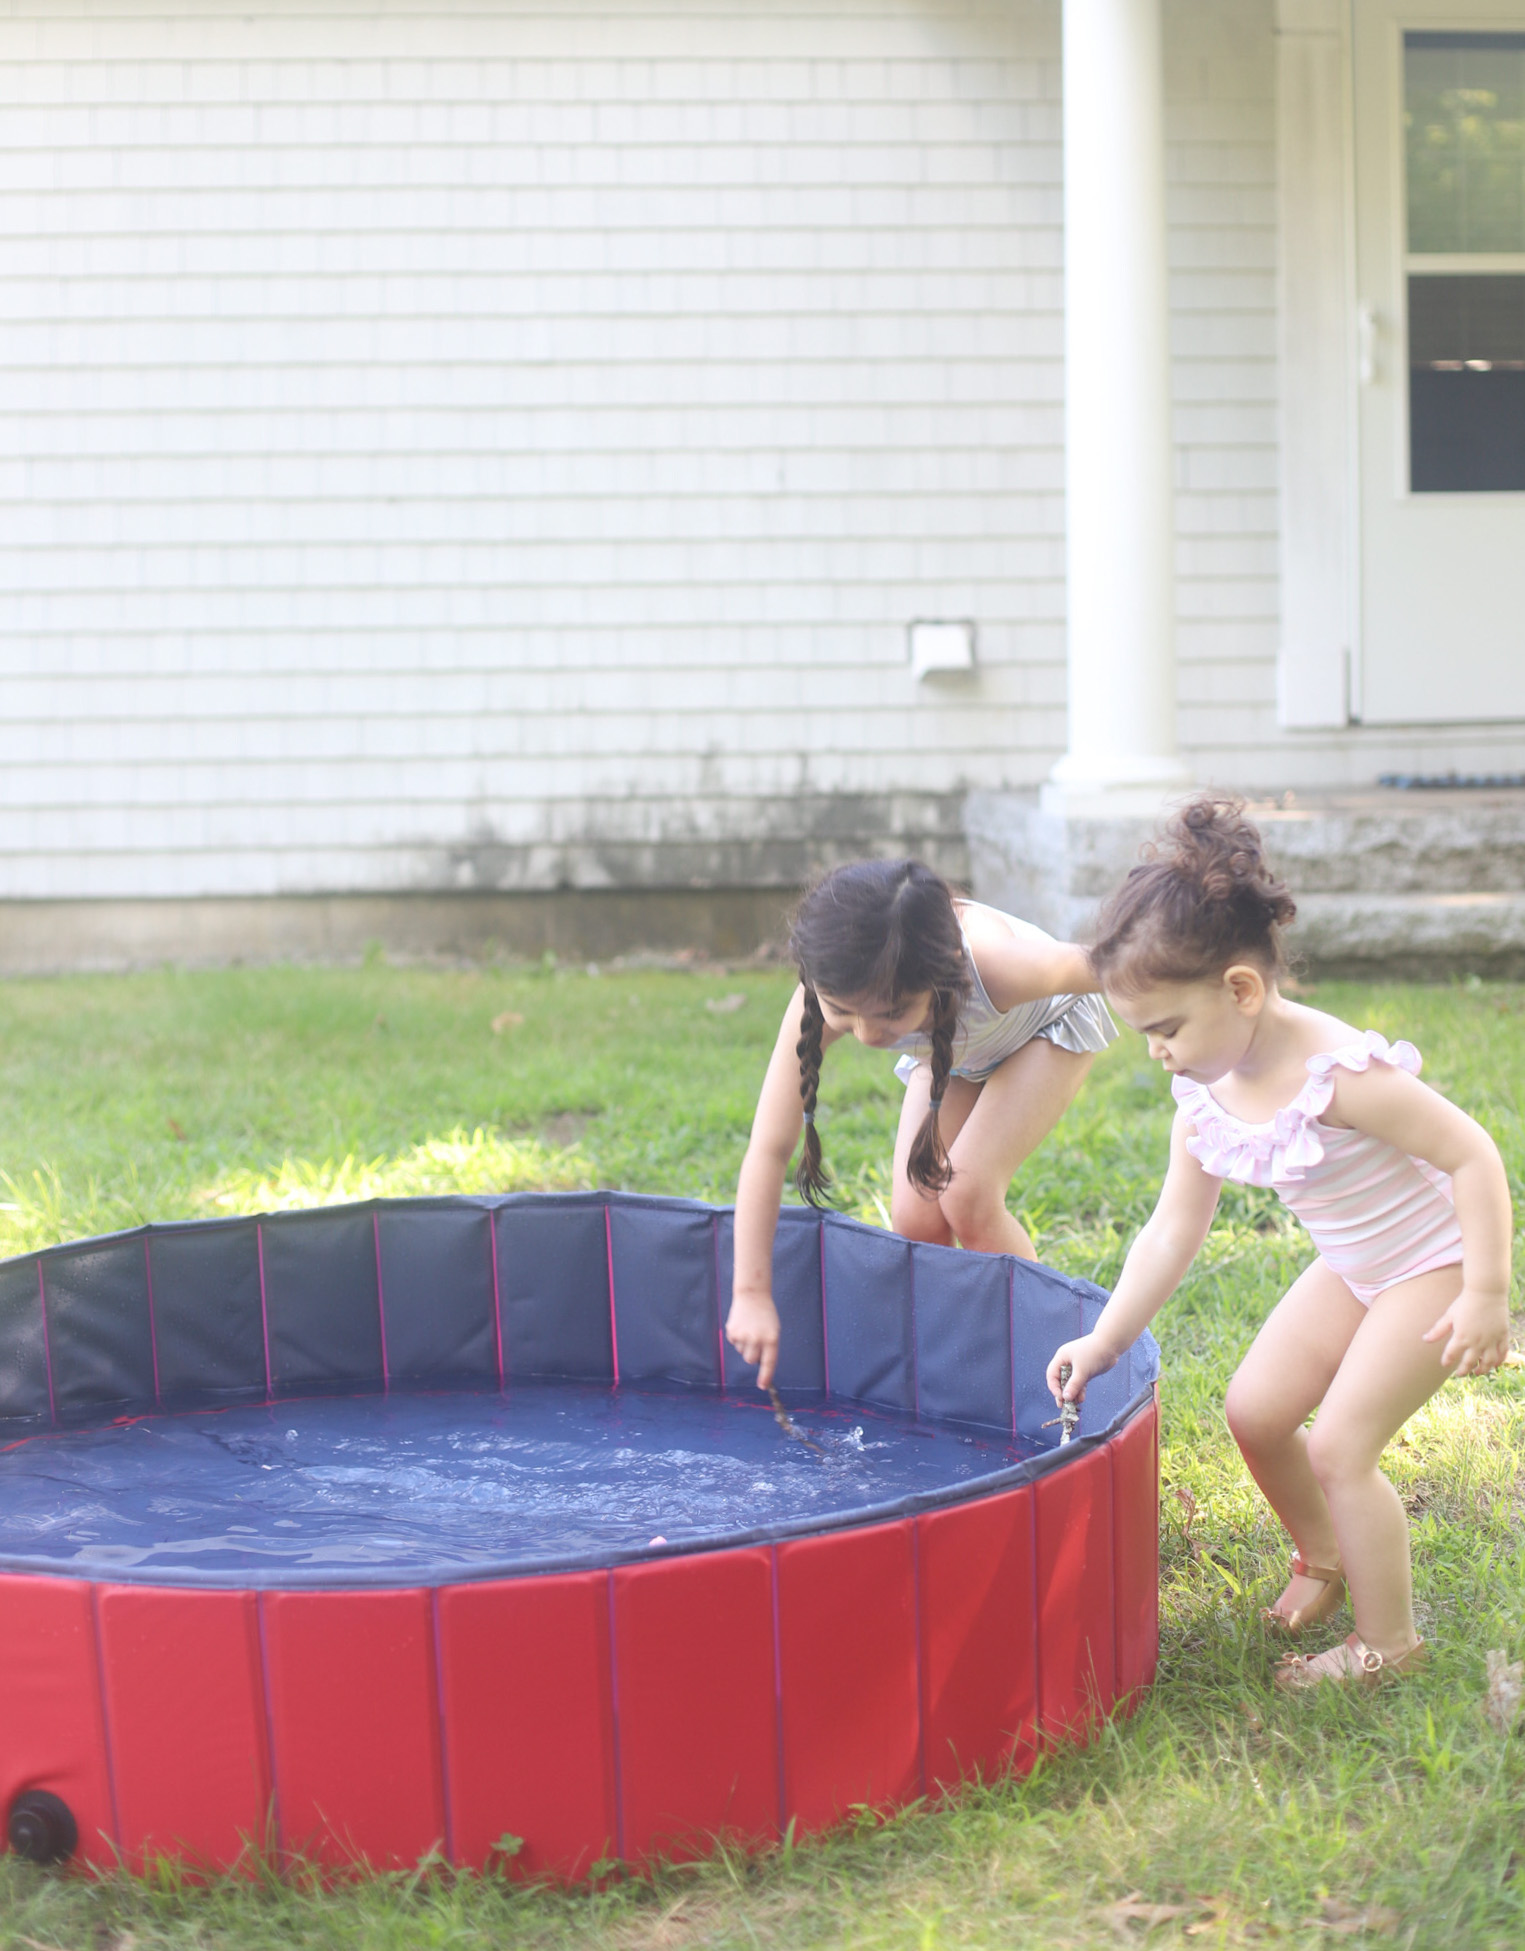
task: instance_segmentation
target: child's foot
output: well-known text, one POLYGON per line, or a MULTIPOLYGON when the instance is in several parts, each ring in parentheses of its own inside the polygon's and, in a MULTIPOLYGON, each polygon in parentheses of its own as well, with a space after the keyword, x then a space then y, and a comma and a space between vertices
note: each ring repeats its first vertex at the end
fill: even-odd
POLYGON ((1387 1678, 1416 1672, 1428 1662, 1429 1650, 1422 1638, 1409 1647, 1386 1655, 1376 1652, 1353 1632, 1343 1643, 1310 1658, 1295 1653, 1284 1656, 1273 1674, 1274 1685, 1285 1691, 1301 1691, 1326 1683, 1374 1688, 1387 1678))
POLYGON ((1338 1567, 1311 1564, 1296 1552, 1292 1559, 1292 1576, 1278 1600, 1261 1615, 1268 1626, 1295 1636, 1329 1617, 1339 1608, 1346 1587, 1343 1571, 1338 1567))

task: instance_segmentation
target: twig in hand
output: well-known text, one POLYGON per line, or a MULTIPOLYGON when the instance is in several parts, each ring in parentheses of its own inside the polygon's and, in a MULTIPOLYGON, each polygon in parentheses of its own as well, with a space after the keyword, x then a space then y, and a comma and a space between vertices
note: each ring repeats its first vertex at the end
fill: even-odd
POLYGON ((784 1433, 818 1455, 826 1455, 824 1448, 803 1432, 794 1422, 784 1405, 776 1389, 770 1386, 767 1391, 777 1424, 784 1433))
MULTIPOLYGON (((1081 1411, 1078 1403, 1066 1399, 1061 1401, 1061 1414, 1041 1425, 1042 1429, 1061 1425, 1060 1446, 1067 1445, 1073 1438, 1077 1429, 1081 1411)), ((1059 1377, 1061 1390, 1067 1385, 1073 1372, 1071 1364, 1066 1362, 1060 1366, 1059 1377)))

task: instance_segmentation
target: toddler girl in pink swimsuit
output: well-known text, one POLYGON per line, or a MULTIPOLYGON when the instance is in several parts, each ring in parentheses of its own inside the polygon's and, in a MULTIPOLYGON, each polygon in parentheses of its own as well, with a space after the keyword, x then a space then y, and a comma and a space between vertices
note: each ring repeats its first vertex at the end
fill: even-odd
POLYGON ((1418 1080, 1419 1052, 1281 995, 1281 930, 1296 912, 1285 886, 1272 876, 1241 802, 1204 795, 1189 803, 1167 829, 1167 843, 1132 873, 1104 910, 1093 960, 1114 1013, 1141 1033, 1171 1079, 1177 1107, 1167 1176, 1154 1212, 1132 1246, 1115 1291, 1092 1332, 1058 1349, 1047 1374, 1054 1395, 1080 1401, 1089 1378, 1111 1367, 1178 1285, 1206 1237, 1223 1179, 1273 1188, 1305 1226, 1319 1254, 1269 1316, 1230 1385, 1225 1412, 1249 1469, 1295 1542, 1290 1581, 1266 1617, 1292 1635, 1333 1615, 1348 1583, 1357 1631, 1315 1657, 1288 1656, 1275 1676, 1286 1687, 1378 1679, 1423 1663, 1425 1649, 1414 1628, 1407 1521, 1398 1495, 1377 1467, 1385 1444, 1449 1376, 1490 1372, 1508 1354, 1511 1215, 1506 1176, 1495 1144, 1476 1122, 1418 1080))

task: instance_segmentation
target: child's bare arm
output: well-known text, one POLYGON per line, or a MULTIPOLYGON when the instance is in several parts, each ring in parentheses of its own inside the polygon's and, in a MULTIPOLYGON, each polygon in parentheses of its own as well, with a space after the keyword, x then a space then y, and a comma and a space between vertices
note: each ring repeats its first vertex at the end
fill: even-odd
POLYGON ((1327 1117, 1376 1137, 1448 1174, 1463 1241, 1463 1292, 1424 1338, 1445 1341, 1441 1360, 1459 1376, 1496 1368, 1508 1353, 1513 1220, 1506 1172, 1495 1142, 1477 1121, 1412 1075, 1385 1064, 1373 1064, 1364 1072, 1336 1071, 1334 1094, 1327 1117))
MULTIPOLYGON (((736 1194, 733 1294, 726 1324, 726 1337, 748 1363, 758 1364, 758 1387, 767 1388, 772 1382, 779 1347, 779 1321, 772 1295, 772 1254, 777 1218, 788 1166, 802 1129, 798 1043, 802 1032, 803 990, 799 989, 788 1004, 763 1083, 736 1194)), ((823 1048, 837 1039, 833 1031, 822 1029, 823 1048)))
POLYGON ((1112 1368, 1178 1286, 1206 1238, 1216 1208, 1221 1182, 1207 1173, 1186 1148, 1194 1129, 1183 1113, 1178 1112, 1172 1132, 1169 1169, 1153 1214, 1133 1242, 1115 1289, 1091 1333, 1064 1344, 1053 1356, 1047 1372, 1047 1384, 1057 1400, 1082 1401, 1089 1378, 1112 1368), (1072 1370, 1067 1383, 1061 1385, 1058 1372, 1067 1362, 1072 1370))
POLYGON ((992 1003, 1002 1012, 1042 997, 1096 992, 1100 986, 1085 949, 1073 943, 1035 942, 1015 937, 1003 922, 977 914, 965 915, 965 929, 980 978, 992 1003))

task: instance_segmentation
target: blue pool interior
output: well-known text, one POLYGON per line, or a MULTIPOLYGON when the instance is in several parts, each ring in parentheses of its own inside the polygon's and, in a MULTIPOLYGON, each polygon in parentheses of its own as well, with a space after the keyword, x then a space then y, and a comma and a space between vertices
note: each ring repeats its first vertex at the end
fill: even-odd
MULTIPOLYGON (((822 1457, 781 1432, 722 1331, 730 1287, 732 1214, 693 1202, 605 1192, 420 1199, 140 1229, 0 1262, 0 1567, 185 1585, 288 1585, 424 1582, 620 1560, 654 1549, 787 1535, 946 1501, 1058 1465, 1044 1370, 1056 1346, 1095 1322, 1104 1290, 1034 1263, 922 1245, 833 1214, 787 1207, 778 1225, 774 1286, 784 1331, 778 1383, 822 1457)), ((1113 1427, 1155 1382, 1159 1352, 1147 1334, 1087 1392, 1081 1446, 1113 1427)))

